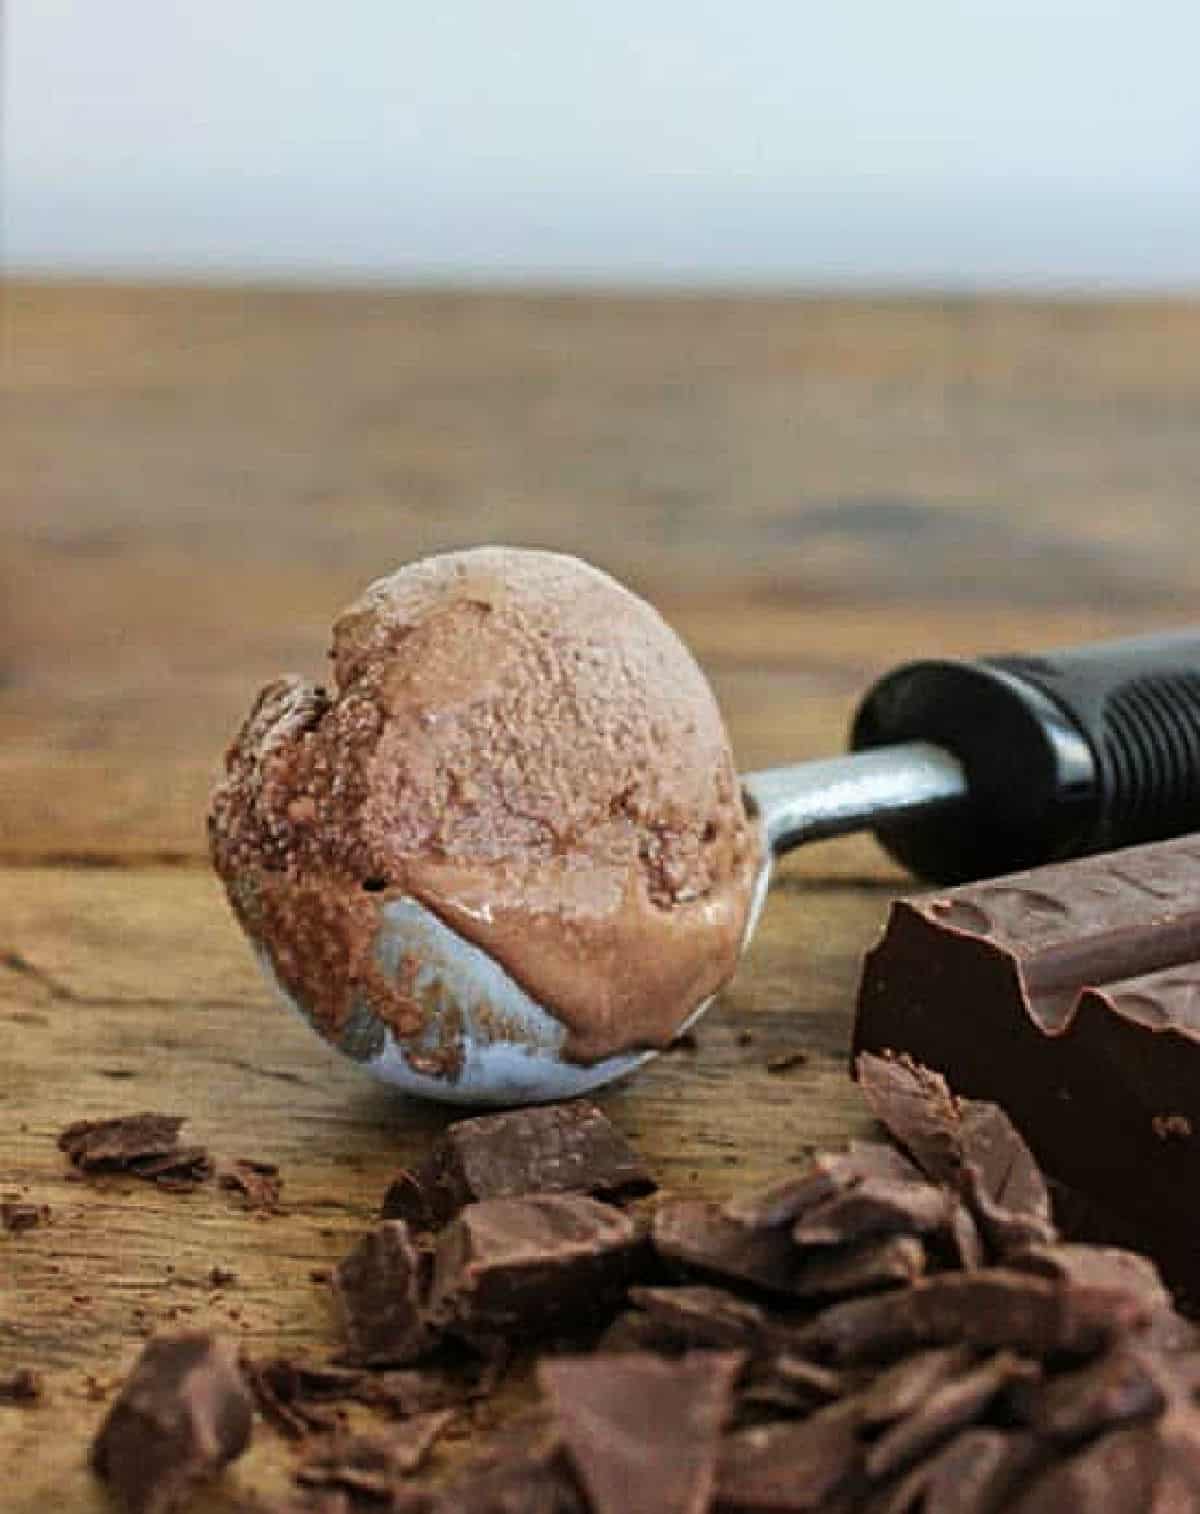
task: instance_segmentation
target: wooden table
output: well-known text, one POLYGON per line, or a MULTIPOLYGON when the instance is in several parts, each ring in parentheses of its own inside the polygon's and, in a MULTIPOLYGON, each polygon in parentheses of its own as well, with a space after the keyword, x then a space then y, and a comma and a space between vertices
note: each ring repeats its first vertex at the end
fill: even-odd
MULTIPOLYGON (((222 749, 260 683, 280 670, 320 670, 330 618, 370 578, 434 549, 493 540, 556 546, 598 561, 660 604, 711 674, 745 767, 837 752, 855 695, 884 667, 907 656, 1037 647, 1194 620, 1200 576, 1200 305, 1181 303, 522 297, 15 286, 3 291, 0 738, 0 1192, 51 1206, 48 1225, 0 1238, 0 1373, 27 1365, 46 1372, 44 1406, 0 1409, 6 1509, 99 1510, 107 1505, 84 1467, 87 1442, 115 1385, 152 1328, 216 1325, 255 1350, 328 1354, 337 1343, 327 1292, 310 1274, 332 1266, 371 1219, 390 1173, 421 1150, 445 1117, 374 1087, 273 1004, 207 870, 202 822, 207 788, 222 749), (284 1177, 284 1212, 257 1219, 211 1184, 182 1196, 130 1181, 70 1182, 54 1138, 67 1121, 149 1108, 174 1110, 216 1155, 277 1161, 284 1177), (237 1272, 233 1286, 207 1285, 214 1264, 237 1272)), ((668 1187, 721 1196, 865 1128, 844 1064, 857 964, 903 878, 866 839, 812 847, 782 868, 751 956, 690 1050, 670 1054, 602 1101, 668 1187), (796 1049, 808 1060, 771 1073, 769 1058, 796 1049)), ((284 1489, 292 1452, 267 1428, 202 1510, 231 1509, 235 1491, 284 1489)))

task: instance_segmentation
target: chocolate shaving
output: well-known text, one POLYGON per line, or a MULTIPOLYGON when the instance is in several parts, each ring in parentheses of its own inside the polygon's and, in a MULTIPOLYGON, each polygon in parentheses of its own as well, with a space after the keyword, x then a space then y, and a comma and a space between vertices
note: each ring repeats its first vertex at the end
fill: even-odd
POLYGON ((253 1401, 238 1366, 236 1350, 233 1344, 208 1334, 157 1337, 144 1349, 109 1412, 92 1446, 92 1464, 97 1474, 114 1488, 131 1514, 165 1514, 179 1507, 197 1484, 208 1480, 244 1451, 250 1439, 253 1401))
POLYGON ((720 1434, 729 1412, 733 1386, 744 1360, 740 1353, 698 1352, 668 1362, 654 1355, 633 1353, 546 1361, 539 1368, 539 1382, 551 1403, 563 1445, 588 1496, 593 1514, 628 1514, 637 1508, 668 1514, 705 1514, 713 1492, 720 1434))

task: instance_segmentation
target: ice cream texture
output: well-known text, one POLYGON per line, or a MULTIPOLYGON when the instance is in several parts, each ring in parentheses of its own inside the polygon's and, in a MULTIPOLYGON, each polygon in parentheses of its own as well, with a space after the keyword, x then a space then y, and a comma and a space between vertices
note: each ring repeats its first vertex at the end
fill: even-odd
MULTIPOLYGON (((762 853, 757 827, 747 814, 727 735, 711 687, 681 640, 651 606, 602 572, 574 558, 541 551, 486 547, 427 558, 374 583, 333 625, 331 689, 290 674, 265 686, 229 749, 208 817, 212 858, 243 928, 319 1031, 337 1043, 363 1005, 404 1045, 429 1046, 430 1015, 454 1016, 454 1006, 413 991, 420 964, 406 960, 389 973, 375 947, 386 900, 407 895, 489 956, 566 1028, 563 1057, 586 1064, 629 1049, 662 1047, 734 971, 762 853)), ((452 1035, 442 1070, 454 1076, 452 1035)))

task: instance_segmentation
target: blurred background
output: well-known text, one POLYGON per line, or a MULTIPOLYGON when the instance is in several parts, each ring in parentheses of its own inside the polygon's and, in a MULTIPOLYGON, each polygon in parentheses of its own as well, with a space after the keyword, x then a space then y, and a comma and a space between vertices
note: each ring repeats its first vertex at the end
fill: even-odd
POLYGON ((13 0, 4 8, 0 417, 0 854, 203 856, 199 820, 214 762, 258 684, 281 669, 321 670, 329 620, 367 581, 418 555, 492 539, 549 546, 597 560, 662 606, 712 674, 746 766, 837 749, 853 698, 885 663, 907 655, 1054 644, 1193 617, 1200 577, 1200 290, 1200 10, 1179 0, 926 0, 838 4, 445 0, 443 4, 13 0))
POLYGON ((202 6, 151 0, 9 0, 5 44, 5 227, 10 267, 23 271, 305 279, 968 289, 989 286, 1147 289, 1192 286, 1200 276, 1200 124, 1195 83, 1200 11, 1178 0, 913 0, 850 0, 835 6, 772 0, 613 0, 592 7, 553 0, 452 0, 426 6, 375 0, 299 5, 282 0, 211 0, 202 6))

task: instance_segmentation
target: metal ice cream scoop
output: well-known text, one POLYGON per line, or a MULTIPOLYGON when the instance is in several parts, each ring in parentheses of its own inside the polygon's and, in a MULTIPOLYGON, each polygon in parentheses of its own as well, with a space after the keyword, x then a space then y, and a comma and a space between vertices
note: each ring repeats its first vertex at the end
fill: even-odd
MULTIPOLYGON (((774 858, 804 842, 872 828, 889 851, 923 877, 948 884, 1200 829, 1200 632, 1181 632, 1030 657, 910 663, 885 676, 868 692, 853 720, 850 755, 747 774, 742 785, 765 842, 742 945, 745 950, 761 911, 774 858)), ((563 1057, 567 1027, 533 999, 490 955, 460 936, 413 898, 383 902, 374 953, 389 979, 405 964, 420 964, 407 994, 423 1005, 432 1024, 451 1011, 460 1027, 457 1052, 450 1064, 412 1037, 397 1040, 364 1000, 357 1003, 339 1047, 378 1078, 421 1097, 464 1105, 503 1105, 571 1098, 628 1074, 656 1054, 641 1050, 582 1065, 563 1057)), ((304 1013, 278 982, 263 954, 263 967, 283 998, 304 1013)), ((698 1020, 712 1001, 704 1001, 678 1029, 681 1033, 698 1020)))

